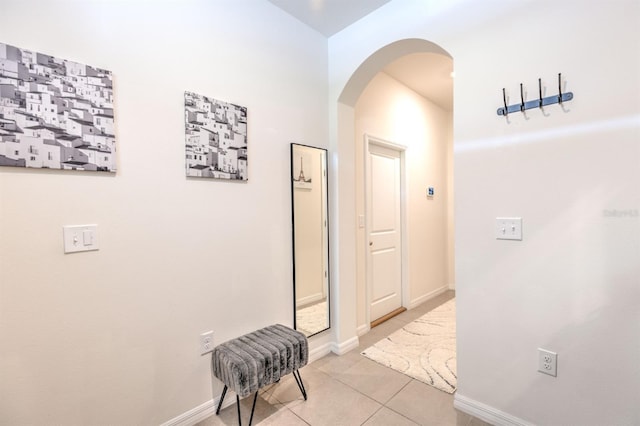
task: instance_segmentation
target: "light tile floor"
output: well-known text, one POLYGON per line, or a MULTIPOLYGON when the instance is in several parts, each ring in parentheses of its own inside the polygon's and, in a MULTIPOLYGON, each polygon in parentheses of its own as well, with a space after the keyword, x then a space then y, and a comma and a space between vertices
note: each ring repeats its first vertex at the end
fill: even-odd
MULTIPOLYGON (((360 354, 360 352, 401 327, 454 297, 454 291, 449 291, 385 322, 361 337, 359 347, 342 356, 330 354, 308 365, 300 370, 309 399, 305 402, 291 374, 284 378, 279 383, 265 387, 259 394, 253 421, 253 425, 275 425, 290 426, 301 425, 324 426, 402 426, 406 425, 463 426, 486 426, 485 422, 461 412, 453 408, 453 395, 448 394, 372 361, 360 354)), ((220 411, 220 416, 212 416, 199 423, 198 426, 238 425, 236 403, 220 411)), ((248 424, 253 397, 246 397, 241 403, 243 423, 248 424)))

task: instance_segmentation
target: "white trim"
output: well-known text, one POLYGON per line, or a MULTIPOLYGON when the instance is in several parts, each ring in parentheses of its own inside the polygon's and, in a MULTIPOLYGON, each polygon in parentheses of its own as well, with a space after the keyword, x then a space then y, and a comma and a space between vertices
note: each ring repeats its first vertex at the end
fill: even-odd
POLYGON ((534 424, 509 414, 496 409, 492 407, 469 398, 462 395, 457 391, 454 396, 454 408, 480 419, 493 425, 500 426, 533 426, 534 424))
POLYGON ((296 301, 296 306, 299 308, 318 302, 324 299, 324 296, 322 292, 317 292, 319 293, 314 294, 301 298, 296 301))
POLYGON ((404 145, 393 142, 374 136, 364 133, 365 142, 369 143, 369 141, 376 145, 391 149, 392 150, 404 152, 409 148, 404 145))
POLYGON ((449 286, 446 285, 439 288, 421 296, 413 300, 409 304, 408 309, 413 309, 425 302, 449 290, 449 286))
MULTIPOLYGON (((212 400, 210 400, 180 415, 161 424, 161 426, 192 426, 205 419, 215 414, 219 397, 212 400)), ((235 402, 234 398, 231 403, 235 402)))
POLYGON ((343 355, 359 346, 359 340, 357 336, 355 336, 350 339, 344 342, 339 344, 334 342, 331 343, 331 351, 338 355, 343 355))
POLYGON ((331 353, 332 346, 332 342, 330 342, 319 346, 309 351, 309 355, 308 364, 309 364, 321 358, 330 353, 331 353))
POLYGON ((370 331, 371 327, 370 328, 370 324, 364 324, 360 326, 356 330, 358 338, 359 337, 365 334, 370 331))
POLYGON ((365 319, 367 324, 371 324, 371 316, 370 312, 372 295, 371 282, 369 267, 370 261, 369 241, 371 226, 371 201, 369 198, 369 188, 371 184, 369 178, 369 169, 370 145, 374 145, 382 147, 398 152, 400 161, 400 239, 401 261, 401 306, 406 307, 409 305, 408 253, 406 191, 407 186, 406 175, 406 159, 405 157, 407 146, 399 144, 364 133, 364 155, 363 159, 364 181, 365 213, 365 239, 364 243, 365 249, 365 305, 365 319))

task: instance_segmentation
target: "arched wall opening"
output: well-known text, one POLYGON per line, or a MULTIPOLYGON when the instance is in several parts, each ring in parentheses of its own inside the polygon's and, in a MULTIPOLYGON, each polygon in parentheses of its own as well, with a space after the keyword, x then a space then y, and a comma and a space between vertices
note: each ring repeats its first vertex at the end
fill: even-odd
POLYGON ((337 101, 346 106, 354 107, 361 94, 374 76, 382 70, 385 66, 404 56, 416 53, 432 53, 444 55, 451 58, 451 55, 441 47, 434 43, 423 39, 417 39, 413 38, 400 40, 389 44, 379 49, 365 60, 356 70, 350 78, 343 89, 337 101))
MULTIPOLYGON (((401 58, 418 53, 442 55, 452 60, 451 55, 437 44, 421 39, 404 39, 386 45, 369 56, 353 73, 340 94, 337 104, 337 137, 333 149, 336 154, 334 184, 333 188, 337 202, 333 212, 333 224, 338 224, 333 231, 335 272, 333 293, 336 297, 334 305, 337 347, 332 348, 338 353, 346 352, 357 341, 356 336, 368 331, 368 318, 364 313, 365 290, 363 280, 363 264, 364 260, 363 233, 359 218, 362 214, 363 182, 363 156, 362 127, 358 120, 358 102, 371 84, 386 66, 401 58)), ((452 143, 452 120, 448 119, 444 126, 448 133, 441 136, 442 142, 446 139, 447 150, 440 159, 445 165, 446 183, 438 188, 439 192, 435 202, 442 203, 441 210, 445 212, 442 222, 448 245, 446 259, 453 260, 453 233, 451 183, 452 143)), ((411 294, 411 286, 403 297, 403 306, 410 308, 444 291, 453 284, 450 277, 443 281, 435 288, 424 290, 421 295, 411 294)), ((427 206, 426 184, 432 182, 427 179, 424 186, 416 181, 408 182, 408 191, 424 195, 417 210, 432 207, 434 202, 427 206)), ((407 258, 410 262, 420 255, 419 245, 408 244, 407 258)), ((405 219, 409 225, 417 219, 415 214, 408 212, 405 219)), ((388 139, 382 130, 372 136, 388 139)), ((442 268, 453 271, 453 265, 448 264, 442 268)), ((414 150, 407 152, 407 156, 416 155, 414 150)), ((403 273, 407 273, 407 268, 403 268, 403 273)), ((403 144, 407 141, 396 141, 403 144)))

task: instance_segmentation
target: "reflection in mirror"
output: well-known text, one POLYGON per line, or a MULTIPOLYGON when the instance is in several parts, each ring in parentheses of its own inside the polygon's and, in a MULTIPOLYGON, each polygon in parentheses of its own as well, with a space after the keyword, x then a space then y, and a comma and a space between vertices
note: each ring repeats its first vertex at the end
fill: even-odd
POLYGON ((291 145, 293 247, 294 303, 294 328, 309 336, 322 332, 330 327, 329 284, 329 259, 327 203, 327 150, 296 144, 291 145))

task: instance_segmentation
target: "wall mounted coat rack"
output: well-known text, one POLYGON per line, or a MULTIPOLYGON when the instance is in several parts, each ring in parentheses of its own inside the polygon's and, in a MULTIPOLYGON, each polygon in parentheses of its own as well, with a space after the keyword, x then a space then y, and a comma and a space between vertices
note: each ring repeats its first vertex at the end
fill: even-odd
POLYGON ((505 105, 497 110, 497 114, 501 116, 506 116, 510 113, 517 112, 523 112, 528 109, 537 108, 553 104, 566 102, 573 99, 573 93, 571 92, 563 93, 561 85, 562 82, 561 73, 558 73, 558 93, 559 94, 542 98, 542 87, 541 78, 538 79, 539 87, 539 99, 524 102, 523 83, 520 84, 520 91, 521 103, 507 106, 505 88, 502 89, 503 95, 503 104, 505 105))

